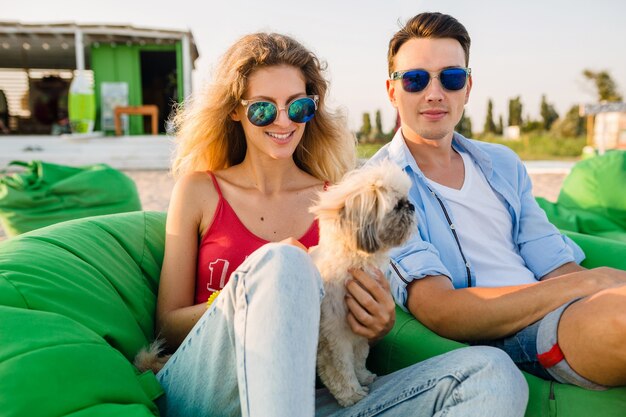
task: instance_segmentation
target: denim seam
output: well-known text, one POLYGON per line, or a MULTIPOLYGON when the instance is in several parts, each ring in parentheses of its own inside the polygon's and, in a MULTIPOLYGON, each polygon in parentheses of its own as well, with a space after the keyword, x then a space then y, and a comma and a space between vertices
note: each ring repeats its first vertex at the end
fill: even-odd
POLYGON ((396 397, 392 398, 372 409, 364 410, 353 416, 356 417, 368 417, 375 416, 384 411, 404 402, 409 398, 411 398, 431 389, 440 381, 446 378, 452 378, 460 382, 460 380, 465 379, 453 374, 449 374, 438 378, 433 378, 427 381, 423 384, 417 387, 413 387, 399 393, 396 397))
MULTIPOLYGON (((240 350, 241 364, 243 371, 241 376, 242 380, 241 383, 245 391, 243 398, 240 398, 241 403, 245 402, 245 408, 248 413, 244 413, 242 408, 242 414, 249 414, 250 409, 249 398, 249 388, 247 378, 246 363, 246 359, 245 355, 246 349, 247 319, 248 306, 247 303, 247 289, 245 283, 245 279, 239 279, 237 284, 242 286, 245 301, 240 305, 243 311, 239 313, 244 315, 243 323, 242 339, 243 339, 240 345, 240 350)), ((242 270, 238 272, 245 274, 242 270)))

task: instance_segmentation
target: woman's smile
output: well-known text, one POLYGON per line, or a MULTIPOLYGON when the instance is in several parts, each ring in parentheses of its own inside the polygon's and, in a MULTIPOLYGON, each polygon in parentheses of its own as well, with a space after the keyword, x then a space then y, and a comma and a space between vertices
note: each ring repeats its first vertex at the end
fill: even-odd
POLYGON ((275 143, 280 144, 285 144, 290 142, 294 135, 293 136, 294 131, 290 131, 290 132, 281 133, 275 132, 265 132, 267 136, 269 136, 275 143))

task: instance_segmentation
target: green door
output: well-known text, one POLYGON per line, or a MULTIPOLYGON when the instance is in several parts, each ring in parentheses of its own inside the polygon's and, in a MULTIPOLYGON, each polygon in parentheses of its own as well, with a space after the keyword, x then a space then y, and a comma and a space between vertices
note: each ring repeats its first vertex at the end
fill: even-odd
MULTIPOLYGON (((94 78, 97 114, 96 130, 100 130, 101 100, 101 86, 103 82, 126 82, 128 86, 128 105, 135 106, 152 103, 145 102, 143 98, 151 96, 145 91, 141 84, 145 85, 142 74, 149 73, 149 68, 142 69, 142 56, 154 52, 171 52, 175 54, 172 64, 175 68, 173 75, 169 77, 176 84, 175 89, 169 91, 175 91, 174 101, 181 101, 183 96, 182 75, 182 49, 179 41, 175 44, 161 45, 92 44, 90 49, 91 55, 91 67, 94 73, 94 78)), ((138 135, 145 134, 143 116, 130 116, 129 131, 130 135, 138 135)), ((167 111, 160 111, 161 117, 167 118, 167 111)), ((162 119, 159 124, 162 132, 162 119)))

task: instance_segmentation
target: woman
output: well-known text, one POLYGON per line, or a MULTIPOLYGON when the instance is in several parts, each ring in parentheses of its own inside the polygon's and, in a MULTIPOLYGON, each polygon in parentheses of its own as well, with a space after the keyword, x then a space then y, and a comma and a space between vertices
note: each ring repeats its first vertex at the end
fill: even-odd
MULTIPOLYGON (((370 387, 370 394, 350 409, 341 409, 325 389, 315 392, 315 359, 323 284, 305 249, 318 243, 318 227, 308 209, 317 194, 355 165, 354 141, 341 117, 328 111, 325 106, 327 87, 318 58, 296 41, 284 35, 259 33, 243 37, 228 50, 209 89, 175 117, 179 146, 172 170, 179 179, 173 191, 166 228, 166 244, 157 305, 157 331, 175 353, 157 375, 166 393, 159 406, 166 416, 236 415, 253 416, 297 416, 353 414, 370 410, 369 415, 430 415, 444 409, 451 415, 504 415, 503 410, 513 410, 511 415, 522 415, 525 405, 525 384, 520 374, 500 352, 486 348, 472 348, 449 354, 378 379, 370 387), (485 405, 485 393, 504 389, 515 392, 515 396, 502 393, 485 405), (207 299, 220 290, 219 296, 207 307, 207 299)), ((394 324, 394 304, 382 272, 374 276, 353 270, 354 280, 348 284, 348 320, 353 330, 373 341, 384 336, 394 324)))

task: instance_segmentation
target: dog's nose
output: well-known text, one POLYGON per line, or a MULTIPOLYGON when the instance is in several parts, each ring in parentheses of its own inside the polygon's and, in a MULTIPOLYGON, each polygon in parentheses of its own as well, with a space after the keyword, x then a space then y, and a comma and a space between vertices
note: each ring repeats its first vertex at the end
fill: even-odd
POLYGON ((415 210, 415 206, 412 203, 408 202, 408 208, 410 211, 414 211, 415 210))

